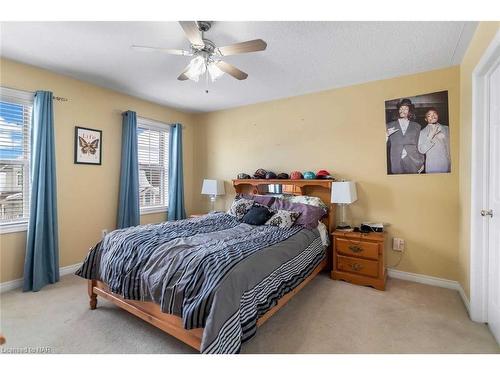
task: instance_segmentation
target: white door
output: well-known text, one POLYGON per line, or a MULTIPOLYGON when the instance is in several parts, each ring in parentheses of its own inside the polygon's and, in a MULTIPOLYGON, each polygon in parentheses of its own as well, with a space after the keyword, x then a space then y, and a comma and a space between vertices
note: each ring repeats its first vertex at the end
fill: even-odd
POLYGON ((497 341, 500 343, 500 64, 491 72, 489 85, 490 89, 490 101, 489 105, 490 109, 489 122, 490 145, 489 160, 489 193, 488 195, 489 207, 484 207, 492 212, 487 213, 489 240, 489 266, 488 295, 488 323, 491 330, 497 341))

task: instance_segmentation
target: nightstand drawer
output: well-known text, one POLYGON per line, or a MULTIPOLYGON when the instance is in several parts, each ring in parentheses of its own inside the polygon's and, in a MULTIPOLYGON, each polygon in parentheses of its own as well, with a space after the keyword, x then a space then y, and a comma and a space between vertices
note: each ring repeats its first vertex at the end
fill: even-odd
POLYGON ((378 243, 367 242, 357 241, 352 241, 344 239, 337 238, 335 242, 336 249, 338 253, 345 255, 351 256, 368 258, 378 260, 379 247, 378 243))
POLYGON ((336 262, 337 260, 336 269, 342 271, 348 272, 374 277, 378 277, 378 262, 374 261, 356 258, 348 257, 337 255, 336 262))

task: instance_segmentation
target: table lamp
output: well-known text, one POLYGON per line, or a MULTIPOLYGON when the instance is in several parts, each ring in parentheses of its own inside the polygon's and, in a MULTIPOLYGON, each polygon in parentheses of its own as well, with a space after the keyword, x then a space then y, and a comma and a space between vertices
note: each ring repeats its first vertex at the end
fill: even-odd
POLYGON ((341 213, 341 221, 337 227, 338 230, 351 230, 350 225, 346 221, 346 205, 355 202, 357 199, 356 183, 352 181, 343 181, 339 182, 332 182, 331 199, 331 203, 336 203, 340 205, 341 213))
POLYGON ((223 195, 225 194, 224 184, 224 181, 220 180, 204 179, 201 194, 208 195, 210 195, 211 208, 211 212, 213 212, 215 207, 216 196, 223 195))

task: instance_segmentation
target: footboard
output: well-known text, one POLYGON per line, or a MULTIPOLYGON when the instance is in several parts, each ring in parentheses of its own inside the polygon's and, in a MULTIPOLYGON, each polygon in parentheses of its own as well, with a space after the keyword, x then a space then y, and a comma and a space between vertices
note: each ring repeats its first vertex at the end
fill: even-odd
POLYGON ((90 308, 95 309, 97 305, 97 295, 98 295, 113 303, 119 307, 138 317, 182 341, 200 352, 203 329, 199 328, 188 330, 184 329, 182 321, 180 317, 162 312, 159 305, 152 302, 144 302, 125 299, 109 291, 107 285, 102 282, 94 280, 89 280, 89 292, 91 289, 90 300, 90 308))
MULTIPOLYGON (((137 301, 125 299, 111 292, 104 282, 93 280, 88 280, 88 291, 90 299, 90 309, 93 310, 97 308, 97 296, 100 296, 167 333, 173 336, 187 344, 200 352, 203 329, 199 328, 188 330, 184 329, 182 320, 180 317, 162 312, 160 306, 152 302, 137 301)), ((272 316, 327 266, 327 260, 325 259, 319 264, 307 278, 302 281, 298 286, 278 300, 277 304, 258 319, 257 326, 261 326, 265 322, 272 316)))

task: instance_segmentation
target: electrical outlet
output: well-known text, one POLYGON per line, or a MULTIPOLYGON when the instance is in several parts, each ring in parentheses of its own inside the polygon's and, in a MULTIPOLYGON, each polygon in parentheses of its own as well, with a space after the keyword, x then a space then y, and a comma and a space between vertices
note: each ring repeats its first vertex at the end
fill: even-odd
POLYGON ((393 238, 393 250, 396 251, 404 251, 405 247, 405 240, 400 238, 393 238))
POLYGON ((108 230, 107 229, 103 229, 101 235, 102 240, 108 233, 108 230))

